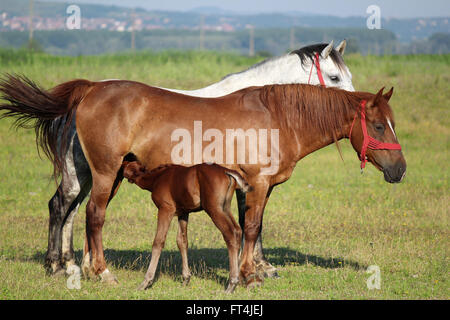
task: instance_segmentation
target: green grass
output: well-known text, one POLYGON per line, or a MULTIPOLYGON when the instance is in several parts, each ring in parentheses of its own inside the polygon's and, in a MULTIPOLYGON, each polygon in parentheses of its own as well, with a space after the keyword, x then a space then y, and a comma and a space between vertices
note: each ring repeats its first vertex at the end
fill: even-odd
MULTIPOLYGON (((190 286, 184 288, 181 283, 181 261, 175 241, 177 222, 172 223, 160 262, 159 278, 153 288, 144 292, 136 291, 148 265, 153 238, 156 228, 156 210, 147 192, 125 183, 109 208, 103 234, 108 266, 121 282, 115 288, 98 282, 82 280, 80 290, 67 290, 64 279, 45 276, 43 261, 47 245, 48 212, 47 203, 55 190, 50 162, 37 156, 34 132, 30 130, 10 130, 11 120, 0 120, 0 299, 368 299, 449 299, 449 208, 448 154, 449 146, 450 56, 346 56, 346 61, 352 72, 354 85, 357 90, 376 92, 382 86, 395 87, 391 102, 396 118, 396 130, 408 164, 407 175, 403 183, 392 185, 385 182, 381 173, 369 165, 362 176, 359 171, 359 161, 346 140, 341 142, 345 162, 341 161, 335 147, 331 146, 314 153, 299 162, 291 179, 274 190, 264 216, 263 236, 266 256, 279 270, 280 279, 267 279, 262 287, 251 291, 239 286, 233 296, 224 295, 223 289, 228 273, 227 252, 221 235, 204 212, 191 214, 189 228, 189 260, 193 275, 190 286), (367 267, 374 264, 381 268, 381 290, 367 290, 367 267)), ((226 74, 242 70, 261 59, 220 53, 202 52, 184 52, 143 53, 90 57, 55 57, 43 54, 31 57, 25 53, 0 52, 0 72, 21 72, 46 87, 77 77, 95 80, 109 78, 131 79, 159 86, 193 89, 217 81, 226 74)), ((84 206, 75 220, 74 241, 79 263, 84 240, 84 206)), ((237 211, 234 199, 233 206, 236 217, 237 211)))

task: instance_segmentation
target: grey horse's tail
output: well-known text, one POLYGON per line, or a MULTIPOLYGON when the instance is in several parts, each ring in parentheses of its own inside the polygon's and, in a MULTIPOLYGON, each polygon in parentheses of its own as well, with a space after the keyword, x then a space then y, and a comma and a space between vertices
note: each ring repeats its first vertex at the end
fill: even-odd
POLYGON ((225 173, 235 179, 236 182, 238 187, 237 188, 243 192, 246 193, 253 191, 254 188, 250 185, 247 182, 238 172, 234 171, 226 170, 225 173))

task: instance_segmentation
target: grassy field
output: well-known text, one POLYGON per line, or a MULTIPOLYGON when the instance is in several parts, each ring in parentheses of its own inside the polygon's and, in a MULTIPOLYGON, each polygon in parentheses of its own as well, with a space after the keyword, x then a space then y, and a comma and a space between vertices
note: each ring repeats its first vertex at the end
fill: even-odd
MULTIPOLYGON (((223 293, 228 273, 227 252, 220 233, 204 212, 192 214, 189 227, 189 260, 193 275, 189 287, 183 287, 181 281, 181 261, 175 241, 177 223, 172 224, 160 262, 159 278, 153 288, 144 292, 136 291, 148 265, 153 237, 156 229, 156 210, 147 193, 125 182, 109 208, 103 234, 107 264, 120 281, 116 288, 98 282, 81 280, 81 290, 67 290, 66 279, 46 277, 43 265, 47 244, 48 213, 47 204, 55 189, 50 162, 37 156, 34 130, 10 130, 11 120, 0 120, 0 299, 310 299, 449 299, 449 169, 450 105, 450 55, 440 56, 346 56, 346 61, 353 74, 353 83, 357 90, 375 92, 382 86, 395 87, 391 102, 396 118, 396 130, 408 164, 407 174, 403 183, 395 185, 385 183, 382 174, 369 164, 362 176, 359 170, 359 162, 348 141, 342 141, 344 163, 333 145, 321 150, 300 161, 291 179, 274 190, 265 212, 263 235, 266 257, 278 268, 281 279, 267 279, 261 288, 250 291, 240 286, 232 296, 223 293), (381 271, 381 290, 369 290, 365 283, 370 275, 365 272, 369 265, 378 265, 381 271)), ((23 73, 46 87, 77 77, 95 80, 110 78, 130 79, 160 86, 192 89, 217 81, 226 74, 242 70, 261 59, 219 53, 193 52, 144 53, 94 57, 57 57, 0 51, 0 72, 14 72, 23 73)), ((84 206, 75 220, 74 243, 79 263, 84 241, 84 206)), ((232 206, 237 217, 235 199, 232 206)))

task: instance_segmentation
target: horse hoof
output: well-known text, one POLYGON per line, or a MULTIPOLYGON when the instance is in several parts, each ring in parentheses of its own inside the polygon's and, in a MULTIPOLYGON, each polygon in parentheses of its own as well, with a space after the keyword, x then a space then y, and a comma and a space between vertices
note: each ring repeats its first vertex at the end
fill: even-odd
POLYGON ((83 258, 81 265, 81 270, 84 278, 87 279, 96 279, 97 276, 96 275, 95 271, 91 265, 90 258, 90 253, 87 253, 83 258))
POLYGON ((268 278, 277 279, 281 277, 279 275, 276 268, 272 268, 274 269, 264 270, 264 277, 268 278))
POLYGON ((107 269, 106 270, 102 272, 99 276, 100 276, 101 282, 106 283, 112 285, 117 285, 118 283, 118 281, 116 277, 107 269))
POLYGON ((66 272, 64 268, 60 267, 59 269, 55 270, 50 273, 51 276, 56 278, 63 277, 66 275, 66 272))
POLYGON ((63 276, 65 275, 65 271, 64 269, 59 262, 51 262, 53 263, 48 263, 45 267, 47 275, 54 277, 58 277, 63 276))
POLYGON ((83 265, 81 269, 83 277, 88 280, 93 280, 97 279, 97 276, 92 268, 89 267, 87 268, 84 266, 83 265))
POLYGON ((190 277, 188 278, 183 279, 183 286, 188 286, 190 281, 190 277))
POLYGON ((144 281, 145 282, 143 282, 138 286, 137 290, 142 291, 143 291, 151 287, 153 283, 154 282, 150 282, 148 283, 144 281))
POLYGON ((279 276, 276 268, 269 263, 265 261, 261 261, 258 265, 257 263, 257 272, 261 274, 266 278, 270 278, 274 279, 279 278, 281 277, 279 276))
POLYGON ((225 292, 227 294, 232 294, 235 290, 237 286, 237 283, 230 283, 226 289, 225 292))
POLYGON ((247 288, 248 289, 252 289, 261 286, 263 282, 263 278, 259 277, 261 276, 257 274, 252 274, 250 275, 244 279, 245 284, 247 288))
POLYGON ((262 286, 262 281, 252 281, 248 283, 247 284, 247 289, 251 290, 262 286))

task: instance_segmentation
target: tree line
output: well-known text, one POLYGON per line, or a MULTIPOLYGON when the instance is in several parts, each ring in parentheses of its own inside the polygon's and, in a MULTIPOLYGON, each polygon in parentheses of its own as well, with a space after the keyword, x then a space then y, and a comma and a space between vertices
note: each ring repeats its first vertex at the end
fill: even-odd
MULTIPOLYGON (((304 28, 298 27, 289 29, 255 29, 253 33, 253 41, 254 51, 260 55, 278 55, 311 43, 328 42, 332 40, 338 42, 346 38, 348 42, 347 53, 373 54, 377 55, 388 54, 417 54, 421 53, 434 54, 444 54, 450 52, 450 33, 437 33, 427 39, 414 41, 410 43, 402 43, 396 38, 395 34, 387 30, 372 30, 356 28, 304 28)), ((148 30, 135 32, 134 46, 136 50, 165 50, 170 49, 189 50, 202 48, 206 50, 224 51, 244 54, 248 54, 250 43, 250 30, 241 30, 233 32, 204 31, 201 36, 199 31, 193 30, 173 30, 148 30)), ((131 50, 132 34, 128 32, 71 30, 56 30, 52 31, 35 31, 32 47, 36 50, 58 55, 91 55, 127 51, 131 50)), ((28 33, 19 31, 0 32, 0 47, 17 48, 28 46, 28 33)))

